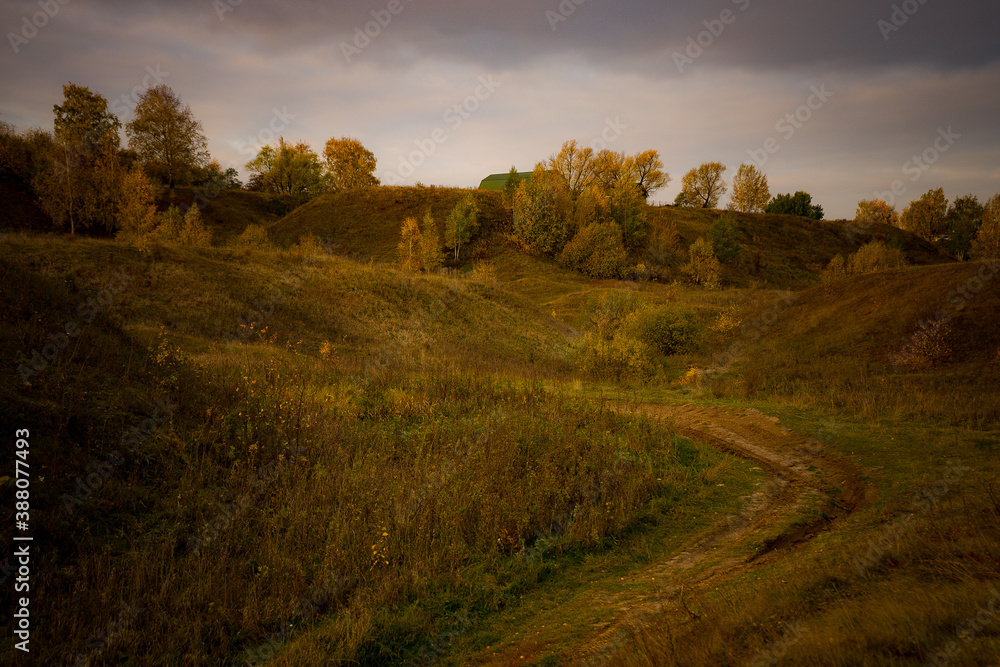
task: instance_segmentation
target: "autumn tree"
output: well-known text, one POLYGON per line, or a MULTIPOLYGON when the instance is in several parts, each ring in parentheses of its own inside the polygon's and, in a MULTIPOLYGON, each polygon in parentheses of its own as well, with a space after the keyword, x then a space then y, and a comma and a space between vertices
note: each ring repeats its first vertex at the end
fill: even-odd
POLYGON ((713 223, 709 231, 709 236, 715 256, 722 262, 731 262, 737 258, 741 250, 739 239, 739 231, 735 216, 727 212, 713 223))
MULTIPOLYGON (((62 105, 54 105, 54 141, 48 144, 50 151, 43 169, 36 175, 33 185, 39 197, 39 204, 58 226, 69 224, 71 234, 75 234, 77 226, 86 227, 98 222, 109 228, 113 226, 113 214, 107 215, 107 195, 101 191, 95 179, 95 165, 102 157, 116 160, 120 145, 118 134, 121 122, 109 111, 106 99, 84 87, 69 83, 63 86, 64 100, 62 105)), ((102 165, 101 170, 114 166, 102 165)))
POLYGON ((421 266, 428 273, 434 272, 443 265, 444 255, 441 248, 441 237, 438 228, 428 210, 421 224, 419 249, 421 266))
POLYGON ((683 271, 687 274, 694 283, 713 289, 719 287, 721 279, 721 266, 709 241, 702 237, 696 240, 689 248, 689 262, 683 267, 683 271))
POLYGON ((877 199, 873 200, 860 200, 856 211, 855 224, 867 226, 877 224, 882 224, 894 226, 898 226, 899 222, 899 217, 894 207, 882 200, 877 199))
POLYGON ((572 209, 572 203, 565 180, 560 174, 548 170, 543 163, 539 163, 535 168, 530 179, 521 183, 516 194, 513 215, 513 229, 516 237, 528 249, 537 253, 553 255, 559 252, 568 240, 568 227, 572 209))
POLYGON ((549 158, 545 165, 550 170, 561 175, 565 181, 571 197, 575 200, 594 179, 594 153, 592 148, 579 146, 576 140, 571 140, 564 143, 559 153, 549 158))
POLYGON ((626 176, 626 167, 628 159, 624 153, 613 151, 609 149, 603 149, 594 156, 592 167, 594 183, 606 192, 610 191, 618 182, 626 176))
POLYGON ((171 188, 193 168, 204 166, 208 161, 207 142, 200 122, 195 119, 188 105, 183 105, 180 99, 172 89, 163 83, 146 90, 140 97, 135 109, 135 118, 125 126, 130 146, 153 173, 162 173, 171 188))
POLYGON ((1000 259, 1000 193, 992 197, 984 206, 981 226, 972 244, 972 255, 978 259, 990 259, 995 260, 1000 259))
POLYGON ((417 219, 413 217, 407 217, 403 222, 401 228, 401 240, 397 247, 397 254, 401 267, 404 271, 415 272, 419 271, 421 264, 420 254, 421 242, 421 231, 417 219))
POLYGON ((455 261, 459 262, 460 250, 462 245, 469 242, 479 227, 478 217, 479 209, 474 194, 471 193, 455 206, 446 219, 446 234, 445 238, 446 246, 454 250, 455 261))
POLYGON ((812 195, 803 191, 798 191, 794 194, 778 194, 768 202, 765 212, 771 214, 795 215, 821 221, 825 215, 822 206, 812 204, 812 195))
POLYGON ((183 224, 178 235, 178 240, 181 245, 196 247, 207 247, 211 245, 212 236, 210 230, 205 227, 200 211, 199 206, 194 205, 189 208, 184 216, 183 224))
POLYGON ((276 146, 263 146, 255 157, 244 166, 252 175, 248 185, 249 189, 283 195, 303 195, 311 197, 320 194, 326 187, 323 172, 323 166, 317 154, 313 152, 309 145, 301 142, 294 145, 286 142, 282 136, 276 146))
POLYGON ((771 199, 767 177, 754 165, 745 163, 740 166, 733 180, 730 208, 743 213, 755 213, 765 211, 771 199))
POLYGON ((960 259, 966 259, 971 248, 971 244, 979 230, 982 223, 984 208, 975 195, 969 194, 955 199, 950 206, 946 215, 945 228, 949 236, 946 246, 953 255, 960 259))
POLYGON ((720 198, 727 190, 727 186, 721 175, 727 170, 725 166, 718 162, 703 163, 700 167, 691 170, 683 177, 682 184, 683 202, 687 205, 703 208, 716 208, 720 198))
POLYGON ((155 229, 158 223, 154 201, 154 189, 152 184, 141 167, 135 165, 122 179, 122 193, 121 204, 118 210, 118 220, 119 238, 127 242, 138 244, 142 244, 155 229))
POLYGON ((522 181, 522 178, 516 168, 516 166, 512 166, 509 172, 503 189, 502 198, 504 205, 509 211, 513 211, 516 193, 522 181))
POLYGON ((643 205, 644 201, 638 184, 630 180, 624 179, 616 183, 607 193, 608 216, 622 231, 624 245, 629 250, 635 250, 640 247, 646 236, 646 213, 643 205))
POLYGON ((651 149, 638 154, 630 159, 628 166, 631 177, 639 188, 643 200, 648 199, 653 193, 669 184, 671 179, 668 173, 663 170, 663 164, 658 152, 651 149))
POLYGON ((948 206, 948 202, 941 187, 935 190, 930 190, 905 208, 900 216, 899 223, 902 228, 914 234, 929 240, 932 235, 941 233, 944 229, 948 206))
POLYGON ((369 187, 375 187, 380 185, 380 180, 374 176, 377 161, 373 153, 365 148, 359 140, 345 137, 340 139, 332 138, 325 144, 324 155, 331 185, 335 190, 348 190, 369 187))

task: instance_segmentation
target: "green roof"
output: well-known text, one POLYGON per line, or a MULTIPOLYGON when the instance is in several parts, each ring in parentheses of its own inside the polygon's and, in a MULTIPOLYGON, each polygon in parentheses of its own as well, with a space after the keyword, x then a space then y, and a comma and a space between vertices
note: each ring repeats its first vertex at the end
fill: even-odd
MULTIPOLYGON (((482 180, 479 188, 485 190, 502 191, 506 185, 509 175, 509 171, 508 173, 495 174, 488 176, 482 180)), ((531 179, 532 172, 518 172, 519 177, 523 180, 527 181, 531 179)))

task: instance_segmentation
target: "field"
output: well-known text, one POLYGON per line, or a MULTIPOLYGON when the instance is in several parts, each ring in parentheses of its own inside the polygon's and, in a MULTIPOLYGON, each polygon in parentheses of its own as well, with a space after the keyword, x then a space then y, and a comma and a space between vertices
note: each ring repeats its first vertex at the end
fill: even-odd
MULTIPOLYGON (((843 222, 820 223, 788 216, 738 216, 743 255, 725 268, 724 289, 705 290, 680 280, 685 252, 720 212, 649 208, 652 231, 675 227, 680 242, 654 257, 642 250, 629 261, 662 266, 662 280, 593 280, 523 252, 509 241, 498 193, 477 193, 484 216, 481 235, 447 271, 433 275, 406 273, 394 267, 400 221, 430 211, 439 225, 466 191, 436 188, 383 188, 322 196, 304 205, 242 193, 220 195, 204 209, 216 246, 198 249, 156 244, 140 249, 109 239, 46 235, 25 227, 0 239, 0 421, 7 432, 30 429, 33 566, 33 649, 40 664, 186 664, 809 665, 996 664, 1000 657, 1000 625, 994 619, 1000 575, 1000 494, 996 449, 1000 441, 1000 290, 995 263, 951 261, 930 244, 894 228, 873 228, 862 240, 880 237, 904 251, 909 267, 830 282, 819 277, 831 257, 854 250, 843 222), (689 308, 707 333, 697 349, 653 357, 647 373, 613 378, 583 374, 578 364, 585 337, 614 299, 624 299, 640 312, 665 306, 689 308), (249 223, 264 225, 274 246, 251 250, 231 243, 249 223), (318 245, 294 245, 310 233, 318 245)), ((4 472, 5 516, 13 522, 15 481, 4 472)), ((187 204, 195 193, 178 190, 173 201, 187 204)))

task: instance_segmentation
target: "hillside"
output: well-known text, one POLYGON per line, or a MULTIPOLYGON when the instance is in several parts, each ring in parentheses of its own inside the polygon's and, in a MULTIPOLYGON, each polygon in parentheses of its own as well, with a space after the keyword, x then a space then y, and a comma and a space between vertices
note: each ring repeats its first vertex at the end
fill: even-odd
MULTIPOLYGON (((952 261, 933 245, 898 228, 878 226, 859 234, 853 243, 845 228, 846 221, 820 222, 794 216, 759 214, 737 214, 743 250, 739 258, 725 268, 726 285, 738 287, 757 286, 775 289, 800 289, 818 282, 821 271, 837 253, 847 255, 869 240, 880 239, 900 247, 910 263, 919 265, 952 261)), ((322 195, 292 212, 269 228, 273 239, 286 248, 308 233, 317 236, 331 253, 367 261, 395 263, 395 249, 399 242, 401 221, 410 215, 421 220, 428 209, 441 229, 449 212, 469 190, 426 187, 384 187, 322 195)), ((681 272, 690 244, 706 234, 723 211, 668 207, 647 207, 648 239, 655 239, 657 232, 672 223, 681 236, 676 248, 656 247, 655 243, 631 259, 656 271, 667 282, 684 277, 681 272)), ((490 239, 490 234, 503 229, 505 217, 499 193, 474 190, 480 206, 482 226, 480 234, 487 242, 469 247, 468 260, 485 260, 495 257, 506 246, 502 239, 490 239)))
POLYGON ((480 234, 488 235, 500 229, 505 218, 499 192, 432 187, 381 187, 333 193, 322 195, 293 211, 270 228, 271 237, 282 246, 289 246, 306 234, 313 234, 334 254, 366 261, 392 263, 396 261, 396 248, 399 243, 401 222, 408 217, 414 217, 421 221, 428 210, 438 225, 443 237, 445 220, 454 206, 472 191, 475 195, 480 211, 480 234))
POLYGON ((213 243, 222 244, 237 236, 250 224, 269 226, 294 210, 303 203, 302 199, 289 196, 280 196, 241 190, 224 190, 216 191, 187 187, 180 187, 172 189, 162 189, 156 207, 162 211, 172 204, 185 208, 190 206, 197 201, 201 209, 203 219, 213 232, 213 243))
POLYGON ((790 403, 819 405, 867 417, 931 418, 988 429, 1000 424, 1000 329, 996 326, 1000 305, 1000 268, 985 261, 912 267, 821 284, 781 300, 768 300, 743 314, 743 326, 720 338, 699 362, 710 368, 735 362, 730 371, 713 381, 715 392, 742 398, 764 396, 790 403))

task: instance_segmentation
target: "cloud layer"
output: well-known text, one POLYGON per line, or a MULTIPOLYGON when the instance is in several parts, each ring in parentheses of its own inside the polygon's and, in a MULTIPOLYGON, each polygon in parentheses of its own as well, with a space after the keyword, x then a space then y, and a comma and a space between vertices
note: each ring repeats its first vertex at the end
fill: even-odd
POLYGON ((320 148, 332 136, 357 136, 376 154, 382 179, 472 186, 487 174, 517 166, 524 170, 556 151, 564 140, 605 141, 609 124, 617 127, 609 145, 616 150, 658 149, 675 181, 654 198, 672 201, 684 171, 706 160, 723 160, 733 174, 741 161, 761 161, 775 191, 808 190, 832 217, 852 217, 855 202, 906 178, 907 191, 899 205, 933 187, 943 186, 950 198, 972 191, 984 198, 1000 190, 1000 97, 994 92, 1000 76, 1000 4, 909 0, 894 3, 733 0, 663 3, 574 0, 445 3, 433 0, 380 0, 342 3, 217 0, 154 2, 41 1, 4 3, 0 19, 8 41, 0 61, 0 118, 19 126, 52 127, 51 107, 61 101, 61 86, 70 80, 102 93, 128 121, 136 94, 156 78, 175 89, 203 123, 211 150, 224 164, 242 167, 262 141, 272 141, 276 133, 320 148), (939 132, 949 130, 959 137, 916 178, 903 172, 907 164, 933 147, 939 132))

